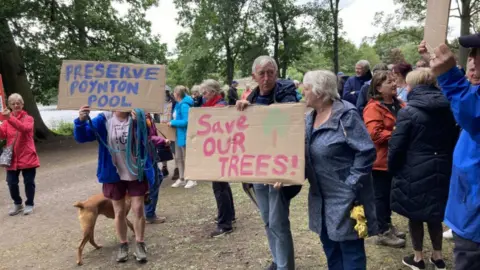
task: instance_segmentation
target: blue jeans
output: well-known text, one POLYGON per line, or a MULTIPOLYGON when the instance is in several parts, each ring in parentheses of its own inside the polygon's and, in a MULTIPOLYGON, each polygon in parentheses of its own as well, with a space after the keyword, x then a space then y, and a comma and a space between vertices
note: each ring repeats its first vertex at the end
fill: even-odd
POLYGON ((155 164, 155 183, 154 185, 149 187, 150 204, 146 205, 145 206, 145 213, 146 219, 152 219, 156 218, 156 210, 159 194, 159 189, 163 181, 163 176, 159 168, 155 164))
POLYGON ((364 240, 362 239, 347 241, 338 242, 330 240, 327 233, 327 229, 323 225, 322 231, 320 237, 327 260, 329 270, 366 270, 366 257, 364 244, 364 240))
POLYGON ((289 208, 290 200, 287 200, 282 190, 275 190, 272 185, 255 184, 254 187, 256 197, 261 216, 264 222, 270 249, 273 258, 273 262, 277 265, 277 270, 291 270, 295 269, 294 252, 294 248, 289 219, 289 208))

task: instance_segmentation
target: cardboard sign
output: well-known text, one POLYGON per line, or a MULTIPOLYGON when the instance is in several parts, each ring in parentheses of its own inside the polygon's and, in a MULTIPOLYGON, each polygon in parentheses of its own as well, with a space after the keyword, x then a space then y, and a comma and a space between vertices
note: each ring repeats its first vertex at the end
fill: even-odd
POLYGON ((427 48, 430 53, 433 53, 433 50, 446 41, 447 35, 448 26, 451 0, 428 0, 427 5, 427 14, 425 27, 424 32, 424 39, 427 44, 427 48))
POLYGON ((176 141, 176 129, 168 126, 167 124, 163 123, 158 123, 160 124, 156 124, 158 135, 162 137, 171 141, 176 141))
POLYGON ((140 108, 150 113, 158 113, 163 111, 163 104, 165 100, 165 66, 159 65, 132 64, 105 62, 83 61, 74 61, 68 60, 63 62, 62 65, 59 87, 58 102, 57 109, 72 109, 76 110, 85 105, 89 105, 92 110, 106 110, 129 111, 135 108, 140 108))
POLYGON ((0 75, 0 121, 2 121, 6 120, 2 114, 1 113, 2 112, 7 108, 6 104, 7 102, 6 100, 7 98, 4 91, 3 85, 2 76, 0 75))
POLYGON ((304 120, 305 104, 278 104, 267 106, 251 106, 241 113, 233 107, 194 108, 190 109, 187 134, 186 151, 186 179, 192 180, 261 183, 270 183, 281 182, 287 184, 303 184, 305 178, 304 174, 305 164, 304 154, 305 142, 305 125, 304 120))

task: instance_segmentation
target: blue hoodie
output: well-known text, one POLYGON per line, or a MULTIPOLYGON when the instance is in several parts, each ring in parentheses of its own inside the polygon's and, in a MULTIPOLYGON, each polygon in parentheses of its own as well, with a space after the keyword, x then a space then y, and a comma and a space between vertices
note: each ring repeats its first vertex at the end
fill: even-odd
POLYGON ((187 95, 181 101, 176 104, 175 109, 176 118, 170 122, 172 127, 176 127, 176 144, 180 147, 186 147, 186 138, 188 122, 188 116, 190 108, 194 105, 194 101, 191 97, 187 95))
POLYGON ((480 244, 480 86, 472 86, 457 67, 453 67, 450 71, 438 77, 438 81, 443 92, 450 102, 451 109, 459 126, 463 129, 457 142, 453 156, 453 163, 449 196, 445 216, 445 222, 458 236, 480 244))
MULTIPOLYGON (((98 144, 98 155, 97 176, 99 183, 115 183, 121 180, 117 172, 117 169, 113 163, 111 155, 108 149, 104 143, 107 143, 108 134, 107 131, 107 118, 111 117, 111 113, 101 113, 92 119, 92 126, 86 121, 81 121, 78 117, 74 121, 74 131, 73 129, 74 139, 79 143, 91 142, 97 140, 96 131, 103 142, 99 141, 98 144)), ((146 166, 145 174, 150 186, 155 182, 155 172, 151 158, 148 158, 146 166)))

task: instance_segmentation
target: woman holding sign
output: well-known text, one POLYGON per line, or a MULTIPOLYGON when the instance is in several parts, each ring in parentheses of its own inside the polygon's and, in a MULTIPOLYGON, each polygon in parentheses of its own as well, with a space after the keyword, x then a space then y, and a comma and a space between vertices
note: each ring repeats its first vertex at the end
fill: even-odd
POLYGON ((0 158, 0 165, 7 168, 6 177, 11 197, 14 202, 13 208, 9 211, 9 215, 13 216, 23 212, 24 215, 32 214, 34 208, 35 182, 36 168, 40 166, 34 142, 34 119, 27 112, 23 110, 24 103, 23 99, 20 95, 15 93, 9 96, 8 100, 8 104, 11 110, 7 108, 2 112, 4 120, 0 127, 0 139, 6 139, 6 146, 0 158), (25 203, 25 209, 23 206, 19 188, 19 178, 21 172, 24 179, 25 191, 27 199, 25 203))
POLYGON ((341 100, 337 88, 337 77, 331 71, 317 70, 306 73, 303 80, 306 106, 314 109, 308 116, 306 120, 306 175, 310 183, 309 202, 309 209, 310 229, 319 234, 327 260, 329 269, 366 269, 366 258, 363 238, 376 233, 375 209, 371 176, 372 166, 375 159, 375 147, 355 107, 351 103, 341 100), (358 229, 354 221, 350 217, 352 209, 357 205, 363 206, 368 228, 358 229))
MULTIPOLYGON (((216 219, 217 223, 217 229, 211 233, 211 237, 218 237, 233 232, 232 222, 235 220, 235 214, 232 191, 228 182, 213 182, 212 186, 217 205, 218 215, 216 219)), ((220 84, 216 81, 210 79, 203 82, 200 87, 206 102, 201 107, 225 107, 227 104, 220 94, 222 91, 220 84)))

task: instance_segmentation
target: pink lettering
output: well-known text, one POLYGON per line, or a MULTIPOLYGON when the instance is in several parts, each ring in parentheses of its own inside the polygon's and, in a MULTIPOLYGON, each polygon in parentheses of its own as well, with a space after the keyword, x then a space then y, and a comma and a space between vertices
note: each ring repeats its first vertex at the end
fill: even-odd
POLYGON ((253 166, 252 160, 256 157, 253 155, 243 155, 241 159, 240 166, 240 175, 243 176, 251 176, 253 175, 252 164, 253 166))
POLYGON ((225 175, 226 163, 228 162, 229 158, 227 157, 220 157, 219 159, 219 163, 220 161, 222 165, 221 166, 221 176, 224 177, 225 175))
POLYGON ((225 125, 226 129, 228 134, 231 134, 233 131, 233 129, 235 125, 235 120, 231 120, 233 121, 226 122, 225 125))
POLYGON ((231 177, 232 175, 232 170, 235 174, 235 176, 238 176, 238 168, 237 166, 239 161, 239 157, 235 155, 231 157, 229 168, 229 172, 228 176, 231 177))
POLYGON ((258 155, 256 161, 256 168, 255 175, 258 176, 265 176, 268 174, 264 171, 262 171, 262 168, 268 168, 269 166, 270 165, 266 162, 264 161, 269 161, 267 160, 271 159, 271 155, 258 155))
POLYGON ((280 169, 274 168, 272 170, 273 174, 280 176, 285 174, 287 171, 287 169, 288 157, 284 155, 279 155, 275 157, 274 158, 274 164, 278 167, 280 167, 280 169))
POLYGON ((222 139, 217 139, 217 149, 219 154, 224 155, 228 153, 231 147, 231 141, 232 141, 230 137, 226 140, 226 145, 225 149, 222 149, 222 139))
POLYGON ((245 153, 245 148, 244 144, 245 140, 245 134, 242 132, 238 132, 234 134, 233 139, 233 153, 237 154, 237 149, 240 148, 241 152, 241 153, 245 153))
POLYGON ((221 123, 220 122, 216 122, 213 124, 212 131, 213 133, 217 133, 222 134, 224 133, 224 131, 221 126, 221 123))
POLYGON ((206 129, 202 130, 198 130, 197 132, 197 135, 202 136, 208 135, 211 131, 211 127, 209 122, 207 120, 211 118, 211 116, 210 114, 207 114, 203 115, 199 118, 198 123, 199 125, 204 127, 206 129))
POLYGON ((248 128, 249 126, 250 125, 246 124, 247 120, 247 117, 244 115, 242 115, 242 117, 241 115, 237 121, 237 129, 240 131, 242 131, 248 128))
POLYGON ((203 148, 203 152, 205 157, 209 157, 213 155, 215 152, 215 141, 213 137, 209 137, 204 141, 203 148))

